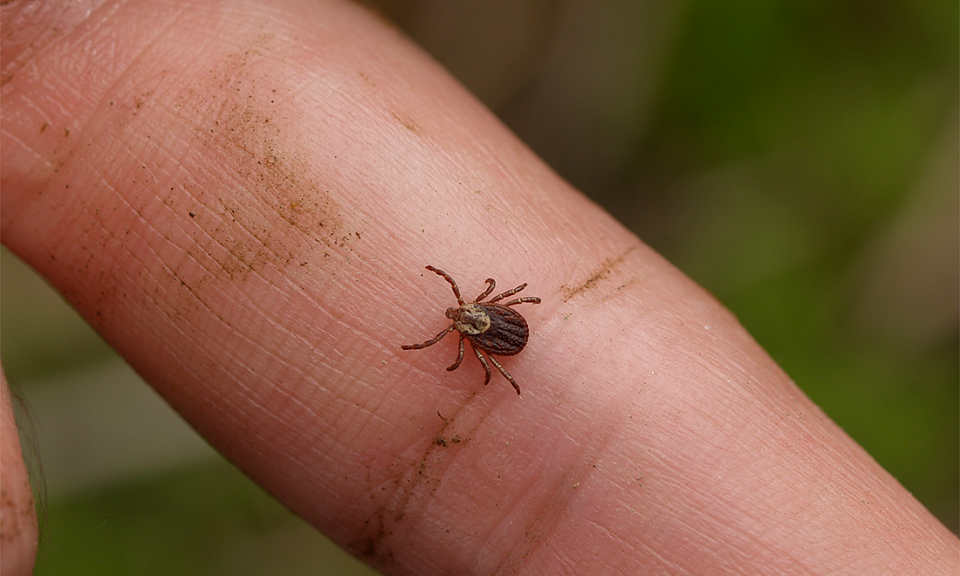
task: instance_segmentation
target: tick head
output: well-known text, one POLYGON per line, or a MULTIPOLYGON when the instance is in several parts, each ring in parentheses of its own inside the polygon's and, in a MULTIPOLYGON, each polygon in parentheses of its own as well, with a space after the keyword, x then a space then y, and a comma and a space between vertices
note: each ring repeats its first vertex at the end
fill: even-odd
POLYGON ((447 317, 454 320, 456 328, 459 332, 468 335, 478 335, 487 331, 491 325, 491 318, 482 305, 471 303, 458 308, 449 308, 446 312, 447 317))

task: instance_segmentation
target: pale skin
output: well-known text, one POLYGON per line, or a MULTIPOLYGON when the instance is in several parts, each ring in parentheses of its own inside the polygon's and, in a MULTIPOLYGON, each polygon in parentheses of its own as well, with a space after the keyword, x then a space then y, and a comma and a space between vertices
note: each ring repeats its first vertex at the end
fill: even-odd
MULTIPOLYGON (((435 63, 389 26, 357 5, 337 1, 173 4, 131 1, 113 9, 49 4, 30 12, 9 4, 3 11, 2 241, 39 272, 212 444, 293 511, 386 574, 957 574, 959 542, 880 466, 812 404, 720 304, 548 169, 435 63), (522 309, 532 331, 524 352, 501 360, 523 387, 522 399, 500 378, 485 386, 478 362, 444 371, 457 346, 452 337, 416 354, 398 349, 448 326, 449 287, 426 282, 428 262, 441 266, 473 293, 489 276, 510 287, 526 281, 543 303, 522 309)), ((37 538, 7 402, 3 406, 3 574, 29 574, 37 538)))

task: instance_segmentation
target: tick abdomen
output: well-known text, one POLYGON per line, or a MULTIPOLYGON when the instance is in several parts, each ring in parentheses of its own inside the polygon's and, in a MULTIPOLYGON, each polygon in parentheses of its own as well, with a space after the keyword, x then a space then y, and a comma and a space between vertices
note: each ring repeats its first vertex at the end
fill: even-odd
POLYGON ((480 307, 488 318, 490 328, 478 334, 465 333, 468 339, 475 345, 495 355, 507 356, 516 354, 523 350, 527 342, 529 334, 528 326, 524 318, 517 312, 507 307, 496 304, 475 304, 480 307))

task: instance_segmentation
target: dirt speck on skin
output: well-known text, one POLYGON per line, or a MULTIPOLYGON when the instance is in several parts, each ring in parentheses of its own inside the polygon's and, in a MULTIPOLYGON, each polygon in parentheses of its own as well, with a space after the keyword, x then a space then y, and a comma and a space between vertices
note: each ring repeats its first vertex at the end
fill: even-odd
POLYGON ((417 135, 421 135, 421 129, 416 123, 411 120, 403 118, 398 113, 394 112, 392 114, 395 120, 396 120, 406 129, 410 132, 417 135))
MULTIPOLYGON (((387 572, 396 561, 392 547, 404 541, 410 525, 421 520, 441 487, 445 471, 449 468, 450 462, 470 446, 470 434, 464 430, 454 431, 464 423, 457 421, 462 409, 458 408, 452 416, 446 417, 438 411, 438 420, 430 426, 430 436, 419 447, 420 452, 412 458, 398 458, 397 466, 385 471, 378 466, 375 480, 366 494, 370 511, 353 538, 347 541, 346 547, 372 565, 387 572)), ((471 429, 480 423, 474 419, 469 419, 471 429)))
POLYGON ((180 184, 191 198, 205 207, 203 221, 196 219, 208 236, 225 249, 210 253, 231 281, 242 280, 250 273, 269 265, 280 267, 304 264, 304 254, 319 255, 317 265, 328 265, 323 256, 350 251, 350 243, 358 241, 362 224, 350 221, 336 201, 331 186, 318 175, 316 159, 309 156, 297 142, 302 128, 289 108, 277 102, 288 101, 287 88, 274 74, 273 46, 276 40, 270 33, 250 37, 247 48, 223 55, 175 99, 174 107, 181 117, 195 122, 191 147, 200 154, 221 159, 206 173, 180 184))
POLYGON ((391 532, 387 531, 384 526, 384 509, 378 509, 372 514, 372 518, 365 522, 367 529, 365 534, 356 540, 346 544, 346 548, 357 556, 378 567, 388 567, 394 563, 394 557, 392 551, 385 547, 384 540, 390 536, 391 532))
POLYGON ((617 257, 605 259, 586 280, 576 286, 572 286, 565 284, 561 286, 561 291, 563 295, 563 301, 565 302, 576 296, 587 292, 594 289, 603 281, 608 278, 625 259, 627 255, 635 249, 635 247, 630 247, 617 257))

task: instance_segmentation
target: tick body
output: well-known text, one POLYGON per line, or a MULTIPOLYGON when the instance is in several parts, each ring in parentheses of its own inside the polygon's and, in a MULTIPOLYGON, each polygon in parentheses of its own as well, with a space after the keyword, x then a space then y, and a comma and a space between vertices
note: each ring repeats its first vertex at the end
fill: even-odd
POLYGON ((458 286, 452 277, 445 272, 432 266, 425 268, 443 277, 451 286, 460 306, 446 309, 445 316, 453 321, 452 325, 424 343, 400 346, 403 350, 421 349, 435 344, 452 331, 459 331, 459 349, 456 362, 446 369, 451 372, 459 367, 464 357, 464 340, 468 340, 474 352, 486 372, 485 385, 490 382, 491 370, 483 352, 487 353, 489 359, 520 394, 520 387, 512 376, 494 357, 515 355, 522 351, 528 341, 529 329, 524 318, 511 307, 521 303, 540 303, 541 299, 537 297, 521 297, 499 304, 501 300, 518 293, 526 287, 525 283, 485 301, 497 285, 493 278, 486 279, 487 289, 472 302, 467 303, 463 300, 458 286))

